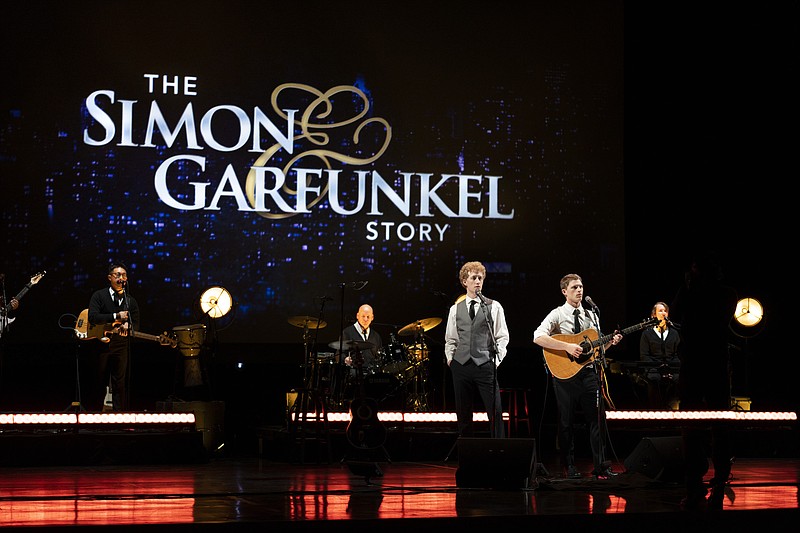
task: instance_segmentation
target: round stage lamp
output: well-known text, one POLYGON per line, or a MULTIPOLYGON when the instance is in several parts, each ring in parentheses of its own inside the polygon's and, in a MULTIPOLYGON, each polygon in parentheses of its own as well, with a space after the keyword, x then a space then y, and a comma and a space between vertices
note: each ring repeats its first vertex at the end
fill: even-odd
POLYGON ((734 314, 734 318, 737 323, 745 327, 750 327, 755 326, 760 323, 763 318, 763 308, 761 304, 757 299, 751 298, 742 298, 737 303, 736 309, 734 314))
POLYGON ((232 297, 228 290, 222 287, 215 286, 207 289, 202 293, 200 300, 200 305, 203 312, 212 318, 221 318, 231 311, 233 304, 232 297))

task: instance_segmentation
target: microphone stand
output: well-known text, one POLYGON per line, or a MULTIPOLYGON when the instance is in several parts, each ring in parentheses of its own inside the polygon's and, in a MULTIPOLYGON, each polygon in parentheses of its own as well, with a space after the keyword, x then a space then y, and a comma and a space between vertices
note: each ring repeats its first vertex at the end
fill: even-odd
MULTIPOLYGON (((497 395, 498 388, 497 375, 497 367, 496 360, 498 352, 497 342, 494 333, 494 326, 492 318, 485 300, 481 293, 477 293, 480 302, 480 306, 484 314, 490 338, 490 360, 492 363, 493 380, 492 401, 491 412, 489 417, 491 432, 491 436, 497 438, 500 433, 496 427, 497 395)), ((501 415, 500 423, 502 428, 502 405, 500 409, 501 415)))
POLYGON ((320 308, 317 323, 314 329, 313 335, 313 339, 311 343, 309 357, 308 361, 311 365, 312 379, 315 389, 319 386, 319 382, 321 378, 319 371, 318 348, 317 350, 318 335, 320 324, 323 320, 324 314, 324 310, 326 299, 324 298, 320 298, 320 308))
MULTIPOLYGON (((127 321, 129 326, 126 339, 127 347, 127 354, 126 367, 124 375, 126 380, 124 404, 129 411, 131 407, 129 402, 130 398, 131 370, 131 364, 133 359, 132 354, 132 339, 134 335, 134 327, 132 318, 130 312, 130 308, 127 290, 127 281, 123 285, 123 310, 128 311, 128 317, 127 321)), ((113 403, 113 389, 112 391, 112 405, 113 403)))
MULTIPOLYGON (((601 378, 601 371, 596 365, 594 369, 596 381, 596 398, 597 420, 599 436, 599 440, 598 444, 601 457, 605 458, 605 452, 606 438, 605 411, 603 407, 602 396, 603 384, 601 378)), ((598 339, 603 337, 599 322, 599 308, 595 305, 592 310, 592 314, 587 312, 598 334, 598 339)), ((597 357, 596 360, 604 369, 606 368, 605 347, 602 343, 598 346, 599 354, 599 361, 597 357)))
POLYGON ((349 376, 349 368, 345 362, 345 355, 343 351, 343 345, 344 341, 343 337, 345 318, 344 304, 346 283, 340 283, 340 319, 338 357, 338 362, 334 357, 335 362, 333 376, 336 383, 331 387, 337 392, 337 396, 336 402, 338 407, 342 407, 344 402, 344 395, 349 376))
POLYGON ((2 300, 2 309, 0 309, 0 338, 1 340, 7 327, 9 323, 8 315, 11 311, 11 304, 7 299, 5 281, 5 275, 0 275, 0 284, 2 300))

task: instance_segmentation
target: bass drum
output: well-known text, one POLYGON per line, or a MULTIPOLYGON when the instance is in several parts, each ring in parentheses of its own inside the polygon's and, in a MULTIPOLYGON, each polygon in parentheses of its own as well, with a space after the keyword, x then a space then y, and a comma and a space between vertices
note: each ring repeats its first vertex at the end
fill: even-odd
POLYGON ((405 370, 409 365, 408 355, 406 347, 401 344, 390 344, 383 347, 380 352, 380 357, 381 373, 397 374, 405 370))
POLYGON ((381 410, 394 410, 401 411, 404 409, 406 401, 406 394, 405 383, 401 377, 395 374, 383 373, 378 373, 364 377, 364 393, 365 397, 373 399, 378 403, 381 410))

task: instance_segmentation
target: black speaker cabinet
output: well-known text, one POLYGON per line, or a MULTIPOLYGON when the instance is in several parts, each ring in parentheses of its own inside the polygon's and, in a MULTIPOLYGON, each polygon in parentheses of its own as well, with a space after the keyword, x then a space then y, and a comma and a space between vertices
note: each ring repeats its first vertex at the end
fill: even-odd
POLYGON ((459 464, 456 473, 456 483, 457 487, 476 488, 530 489, 533 480, 536 454, 535 439, 529 438, 505 438, 501 439, 489 438, 459 437, 456 444, 459 464))
POLYGON ((224 423, 225 403, 221 401, 164 401, 166 402, 156 402, 157 410, 163 412, 194 412, 196 421, 196 430, 203 433, 203 442, 206 449, 210 452, 215 452, 224 442, 224 423))
POLYGON ((665 482, 682 482, 684 473, 683 462, 683 447, 681 437, 677 436, 669 437, 642 438, 637 446, 624 462, 625 469, 629 472, 638 472, 652 479, 665 482))

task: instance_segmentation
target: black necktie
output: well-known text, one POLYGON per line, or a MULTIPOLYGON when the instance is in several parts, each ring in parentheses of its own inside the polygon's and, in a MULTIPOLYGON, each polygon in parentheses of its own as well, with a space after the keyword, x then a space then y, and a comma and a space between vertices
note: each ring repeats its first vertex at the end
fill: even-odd
POLYGON ((582 331, 581 326, 580 317, 579 319, 580 312, 577 308, 573 311, 574 319, 574 333, 579 333, 582 331))
POLYGON ((365 341, 367 340, 367 330, 361 327, 362 335, 365 341))
POLYGON ((475 315, 475 306, 476 302, 477 301, 473 300, 471 301, 470 302, 469 313, 470 319, 474 319, 475 315))

